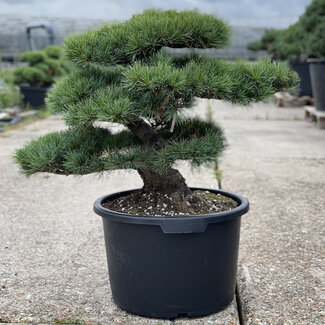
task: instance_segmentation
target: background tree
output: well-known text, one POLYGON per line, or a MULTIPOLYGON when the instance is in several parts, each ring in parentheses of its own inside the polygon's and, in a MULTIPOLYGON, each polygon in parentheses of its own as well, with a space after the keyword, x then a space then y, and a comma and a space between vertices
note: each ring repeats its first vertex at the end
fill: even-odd
POLYGON ((247 49, 254 51, 264 50, 264 51, 268 50, 268 47, 274 42, 275 42, 281 33, 283 31, 274 29, 269 29, 267 30, 266 30, 260 40, 252 42, 247 45, 247 49))
POLYGON ((248 44, 248 49, 256 51, 259 50, 265 50, 272 55, 274 59, 299 59, 302 61, 309 57, 325 58, 325 39, 324 35, 325 27, 325 0, 314 0, 306 9, 304 13, 296 23, 283 30, 267 30, 259 41, 256 41, 248 44))
POLYGON ((55 45, 51 45, 39 51, 31 51, 25 52, 20 55, 20 60, 23 61, 28 62, 28 66, 19 67, 14 70, 14 80, 15 84, 22 84, 27 83, 34 87, 50 86, 52 84, 56 81, 56 79, 64 75, 72 70, 72 64, 64 58, 63 51, 61 47, 55 45))
POLYGON ((177 201, 191 194, 182 175, 172 166, 176 160, 188 160, 195 166, 214 161, 224 149, 225 141, 221 131, 216 125, 193 118, 186 117, 186 110, 191 107, 195 97, 222 99, 233 103, 246 105, 263 100, 275 92, 294 86, 297 82, 297 76, 284 64, 265 61, 256 64, 234 63, 215 59, 189 58, 185 60, 174 60, 161 52, 164 46, 175 48, 220 48, 227 44, 229 37, 229 29, 220 19, 194 11, 172 11, 148 10, 141 14, 135 15, 126 22, 107 26, 70 39, 66 43, 66 55, 81 68, 58 83, 50 92, 47 103, 52 111, 61 115, 69 128, 63 131, 51 133, 34 140, 16 152, 15 157, 26 176, 40 171, 66 175, 74 174, 81 175, 120 169, 136 169, 144 181, 143 191, 168 193, 177 201), (114 135, 109 130, 93 126, 95 121, 119 122, 125 129, 114 135))
POLYGON ((325 39, 324 35, 325 29, 325 0, 314 0, 306 9, 306 11, 299 21, 303 30, 305 33, 306 44, 305 51, 309 57, 320 58, 325 58, 325 39))

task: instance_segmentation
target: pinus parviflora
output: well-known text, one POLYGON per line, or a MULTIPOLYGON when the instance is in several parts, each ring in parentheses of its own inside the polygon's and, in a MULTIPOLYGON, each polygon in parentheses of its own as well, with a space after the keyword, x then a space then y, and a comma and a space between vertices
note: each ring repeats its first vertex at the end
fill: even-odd
POLYGON ((47 105, 53 112, 61 115, 68 127, 65 131, 50 133, 31 142, 15 152, 15 159, 26 175, 43 172, 67 175, 83 175, 91 173, 102 173, 114 170, 131 169, 138 171, 144 183, 143 191, 170 195, 175 201, 182 201, 192 194, 181 174, 173 166, 176 160, 188 160, 194 167, 213 161, 221 154, 225 146, 225 140, 220 128, 213 123, 186 117, 185 112, 191 107, 195 97, 218 99, 241 105, 262 101, 277 91, 284 90, 297 84, 297 76, 284 63, 271 63, 267 61, 256 63, 230 62, 220 60, 194 57, 175 59, 163 53, 162 48, 220 48, 226 45, 229 39, 229 28, 223 21, 213 16, 193 11, 175 11, 147 10, 140 14, 134 15, 130 20, 105 26, 99 30, 89 32, 69 39, 65 45, 66 56, 80 68, 55 85, 47 99, 47 105), (119 123, 125 128, 114 135, 109 129, 96 127, 95 121, 119 123))

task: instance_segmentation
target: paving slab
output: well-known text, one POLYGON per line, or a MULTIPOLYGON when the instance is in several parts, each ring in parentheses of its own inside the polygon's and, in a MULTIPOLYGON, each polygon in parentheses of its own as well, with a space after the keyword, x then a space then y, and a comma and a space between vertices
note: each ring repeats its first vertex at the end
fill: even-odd
POLYGON ((229 146, 222 159, 221 166, 223 173, 223 188, 243 194, 250 200, 250 212, 242 218, 242 223, 238 273, 241 305, 245 324, 300 324, 325 324, 325 270, 324 265, 325 243, 325 130, 320 130, 314 125, 295 117, 303 113, 302 109, 287 109, 256 105, 252 107, 251 115, 260 114, 261 118, 246 119, 242 114, 235 115, 247 108, 233 108, 230 113, 229 106, 215 103, 214 119, 219 121, 226 134, 229 146), (285 119, 275 117, 287 114, 285 119), (225 115, 232 118, 225 119, 225 115))
MULTIPOLYGON (((224 312, 197 319, 181 319, 174 321, 150 319, 136 316, 123 311, 114 305, 112 300, 108 276, 101 218, 93 213, 92 206, 95 199, 107 193, 141 187, 142 183, 136 172, 117 172, 101 177, 90 175, 81 177, 46 174, 33 175, 28 180, 18 172, 18 167, 13 164, 11 157, 14 150, 26 141, 52 131, 64 128, 63 122, 56 117, 51 117, 17 129, 8 131, 0 135, 0 171, 1 175, 0 194, 0 322, 37 324, 69 321, 74 324, 78 320, 88 324, 109 324, 120 325, 153 324, 158 325, 177 324, 181 325, 202 324, 239 324, 236 300, 224 312)), ((188 166, 181 164, 182 171, 190 185, 216 187, 210 167, 193 173, 188 166)))

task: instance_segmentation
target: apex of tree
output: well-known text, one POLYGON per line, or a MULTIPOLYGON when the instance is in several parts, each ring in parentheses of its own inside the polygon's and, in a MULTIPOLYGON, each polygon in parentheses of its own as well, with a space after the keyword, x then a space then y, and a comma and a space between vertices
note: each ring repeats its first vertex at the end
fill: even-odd
POLYGON ((224 138, 220 128, 212 123, 187 117, 186 113, 196 97, 221 99, 237 104, 247 105, 253 102, 261 101, 276 92, 296 85, 298 81, 296 74, 283 63, 271 63, 267 61, 256 63, 233 62, 195 57, 175 59, 160 51, 164 46, 173 47, 217 48, 226 45, 229 38, 229 29, 223 21, 212 16, 193 11, 178 12, 174 11, 148 10, 142 14, 136 15, 124 23, 108 25, 97 31, 92 31, 69 39, 66 43, 66 54, 80 68, 55 85, 48 96, 47 103, 52 111, 61 114, 68 127, 66 131, 51 133, 31 142, 16 152, 15 158, 25 174, 29 175, 37 172, 48 172, 62 174, 85 174, 120 169, 136 169, 147 184, 154 179, 157 189, 160 182, 176 189, 180 179, 172 168, 175 160, 188 160, 195 166, 214 161, 222 152, 225 146, 224 138), (125 128, 116 134, 96 126, 97 121, 120 123, 125 128), (170 175, 170 180, 166 183, 167 175, 170 175))
POLYGON ((200 13, 196 11, 186 11, 178 12, 174 10, 165 11, 159 10, 147 10, 140 14, 134 15, 131 19, 123 23, 108 25, 97 31, 87 33, 78 37, 73 38, 66 42, 66 51, 69 58, 74 61, 82 65, 89 62, 113 65, 118 64, 128 64, 135 61, 149 58, 163 47, 182 48, 182 47, 199 48, 219 48, 224 46, 228 43, 230 33, 229 28, 222 20, 210 15, 200 13))

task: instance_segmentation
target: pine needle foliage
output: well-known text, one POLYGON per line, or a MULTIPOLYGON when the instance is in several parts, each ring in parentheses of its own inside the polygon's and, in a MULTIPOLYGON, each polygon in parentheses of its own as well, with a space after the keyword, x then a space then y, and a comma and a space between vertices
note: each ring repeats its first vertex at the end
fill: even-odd
POLYGON ((176 160, 188 160, 195 166, 214 161, 222 152, 225 146, 225 140, 220 128, 212 123, 187 118, 185 112, 191 106, 195 97, 220 99, 236 104, 246 105, 264 100, 275 92, 295 86, 298 81, 297 76, 284 63, 272 63, 265 61, 254 64, 241 62, 228 62, 219 60, 190 57, 182 61, 176 60, 162 51, 163 47, 180 48, 184 47, 207 48, 217 48, 225 46, 229 39, 229 28, 223 21, 211 15, 202 14, 196 11, 175 11, 147 10, 142 14, 136 15, 124 23, 108 25, 97 31, 92 31, 68 40, 65 49, 67 57, 78 65, 79 69, 57 83, 50 92, 46 103, 53 112, 61 114, 68 127, 66 131, 51 133, 29 143, 15 152, 15 159, 27 176, 40 171, 67 175, 74 174, 81 175, 119 169, 150 170, 159 175, 168 175, 176 160), (113 133, 107 128, 101 128, 94 126, 97 121, 120 123, 124 129, 118 133, 113 133))

